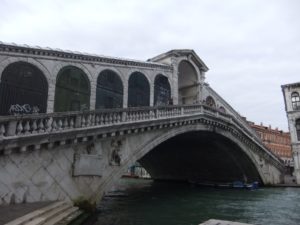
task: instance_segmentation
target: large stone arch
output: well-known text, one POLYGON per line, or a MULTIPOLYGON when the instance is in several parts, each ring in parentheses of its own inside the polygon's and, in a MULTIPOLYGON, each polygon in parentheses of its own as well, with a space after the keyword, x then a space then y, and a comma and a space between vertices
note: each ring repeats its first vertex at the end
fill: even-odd
POLYGON ((51 92, 54 92, 55 88, 55 81, 56 80, 52 79, 52 74, 49 69, 48 67, 38 60, 33 58, 23 57, 9 57, 4 60, 0 62, 0 80, 4 69, 10 64, 16 62, 23 61, 32 64, 41 70, 45 76, 47 80, 48 84, 48 96, 47 109, 47 113, 52 112, 53 110, 54 95, 51 94, 51 92))
POLYGON ((173 104, 173 102, 171 102, 171 86, 168 77, 162 74, 158 74, 155 76, 154 83, 154 105, 164 105, 173 104))
POLYGON ((1 71, 0 96, 1 96, 0 101, 1 107, 0 114, 3 115, 21 114, 42 113, 47 113, 47 107, 48 97, 49 83, 47 77, 39 67, 27 61, 12 60, 15 61, 10 63, 1 71))
POLYGON ((148 77, 143 73, 138 71, 134 71, 136 72, 131 73, 128 79, 128 107, 150 106, 151 92, 151 84, 148 77))
POLYGON ((199 89, 200 83, 200 77, 199 72, 194 64, 188 60, 180 60, 178 63, 178 103, 181 104, 194 104, 198 102, 200 98, 200 87, 199 89))
POLYGON ((130 142, 135 143, 131 145, 129 142, 129 146, 135 146, 137 147, 131 150, 127 158, 124 159, 119 167, 113 167, 111 171, 105 176, 105 180, 100 185, 98 189, 102 191, 95 191, 94 195, 99 202, 104 192, 109 190, 115 183, 124 173, 130 165, 139 160, 143 158, 146 154, 150 152, 155 148, 170 139, 182 134, 193 132, 199 132, 203 131, 208 132, 215 133, 224 137, 233 142, 240 150, 246 156, 256 169, 260 179, 263 184, 275 183, 279 183, 278 178, 269 174, 270 170, 270 166, 267 162, 263 162, 259 155, 256 154, 247 146, 235 136, 227 130, 211 129, 204 125, 199 124, 197 125, 189 125, 182 127, 178 127, 171 129, 167 131, 155 131, 151 134, 145 135, 141 134, 130 138, 132 139, 127 141, 130 142), (263 165, 264 163, 269 165, 263 165))
POLYGON ((61 68, 57 75, 56 80, 55 98, 54 105, 54 111, 56 112, 73 111, 88 110, 90 106, 91 84, 87 74, 81 69, 75 66, 70 66, 70 65, 61 68))
POLYGON ((91 71, 91 68, 82 63, 66 62, 56 62, 58 63, 54 65, 51 72, 52 76, 53 84, 54 85, 53 92, 53 101, 50 107, 52 110, 52 112, 54 112, 55 96, 57 77, 62 68, 69 66, 73 66, 76 67, 80 69, 85 73, 88 78, 90 87, 90 101, 89 106, 90 104, 90 109, 94 109, 95 104, 96 90, 97 74, 96 73, 91 71))

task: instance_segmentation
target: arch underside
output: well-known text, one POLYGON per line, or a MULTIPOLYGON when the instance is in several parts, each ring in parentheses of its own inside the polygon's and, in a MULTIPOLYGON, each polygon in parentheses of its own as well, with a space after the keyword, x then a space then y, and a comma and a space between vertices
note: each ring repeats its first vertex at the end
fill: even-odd
POLYGON ((153 179, 160 180, 194 181, 203 182, 228 182, 239 181, 250 182, 257 181, 262 182, 257 169, 251 160, 236 143, 221 135, 213 132, 205 131, 198 131, 196 132, 190 132, 178 135, 162 143, 142 157, 139 161, 144 168, 149 172, 153 179))

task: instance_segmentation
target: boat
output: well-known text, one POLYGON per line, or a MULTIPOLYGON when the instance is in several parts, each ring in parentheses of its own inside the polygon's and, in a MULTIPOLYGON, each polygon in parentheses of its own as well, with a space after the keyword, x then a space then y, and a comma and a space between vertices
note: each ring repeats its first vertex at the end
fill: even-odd
POLYGON ((227 188, 240 189, 244 189, 253 190, 258 188, 258 182, 254 181, 256 182, 249 183, 245 183, 241 181, 236 181, 228 183, 214 182, 206 182, 188 181, 194 186, 206 187, 223 188, 227 188))
POLYGON ((240 189, 244 189, 253 190, 258 188, 258 183, 257 181, 250 183, 245 183, 241 181, 235 181, 232 183, 232 187, 235 188, 240 189))

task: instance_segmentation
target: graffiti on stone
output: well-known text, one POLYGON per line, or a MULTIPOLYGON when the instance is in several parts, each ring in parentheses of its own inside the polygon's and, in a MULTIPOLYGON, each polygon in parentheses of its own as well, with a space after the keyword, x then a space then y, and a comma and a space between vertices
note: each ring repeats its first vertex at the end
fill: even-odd
POLYGON ((31 106, 28 104, 22 104, 24 105, 17 104, 13 104, 15 105, 11 105, 9 109, 9 114, 11 115, 26 114, 39 113, 40 110, 38 106, 31 106))

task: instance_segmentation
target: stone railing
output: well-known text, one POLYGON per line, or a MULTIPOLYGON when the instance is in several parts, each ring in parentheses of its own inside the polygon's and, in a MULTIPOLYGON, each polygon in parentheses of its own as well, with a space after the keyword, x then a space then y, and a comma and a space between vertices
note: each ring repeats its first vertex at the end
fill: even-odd
POLYGON ((170 118, 186 114, 197 113, 202 106, 167 106, 163 107, 155 107, 133 108, 89 111, 60 113, 37 114, 10 116, 0 117, 0 138, 15 136, 22 136, 43 133, 53 133, 66 130, 82 128, 86 128, 100 126, 107 126, 124 123, 128 123, 152 120, 167 118, 170 118))
POLYGON ((254 131, 246 124, 230 115, 208 106, 206 105, 199 104, 195 105, 178 105, 154 107, 144 107, 120 109, 110 109, 87 111, 59 113, 39 114, 21 115, 0 117, 0 138, 3 138, 13 136, 23 136, 41 133, 53 133, 66 130, 75 129, 104 126, 116 125, 116 124, 137 122, 184 116, 187 116, 195 114, 202 114, 209 115, 213 117, 217 117, 226 121, 233 122, 249 135, 255 138, 257 137, 254 131))
POLYGON ((274 154, 267 150, 262 143, 261 139, 257 135, 253 129, 248 124, 248 123, 239 117, 237 118, 231 114, 227 114, 216 109, 203 104, 197 104, 193 105, 177 105, 153 107, 125 108, 126 109, 108 109, 88 111, 56 113, 21 115, 0 117, 0 141, 6 139, 43 134, 59 133, 63 131, 93 128, 94 127, 108 127, 113 125, 146 122, 146 121, 167 119, 200 115, 210 116, 214 119, 218 119, 229 124, 232 124, 239 129, 262 148, 266 150, 265 152, 273 158, 279 159, 274 154))

